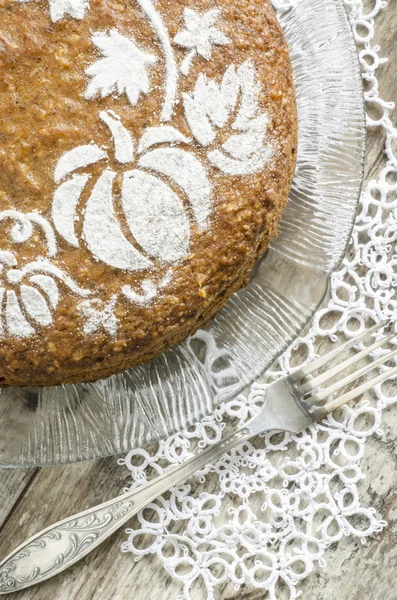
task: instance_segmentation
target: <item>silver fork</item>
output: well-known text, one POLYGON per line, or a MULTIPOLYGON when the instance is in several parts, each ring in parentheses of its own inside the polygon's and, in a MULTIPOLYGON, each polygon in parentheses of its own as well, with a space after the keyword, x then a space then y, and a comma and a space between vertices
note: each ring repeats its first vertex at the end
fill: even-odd
POLYGON ((354 399, 376 385, 397 374, 397 366, 392 368, 336 398, 331 398, 336 392, 397 355, 397 348, 321 390, 320 386, 349 368, 354 366, 362 359, 389 342, 397 334, 391 333, 323 373, 312 378, 313 373, 360 342, 364 342, 385 325, 383 321, 298 371, 271 384, 267 389, 265 403, 256 415, 234 434, 144 485, 112 500, 61 521, 40 532, 20 546, 0 564, 0 594, 6 594, 26 588, 50 578, 68 568, 85 556, 121 527, 139 511, 163 493, 182 482, 209 463, 213 463, 223 454, 259 433, 274 430, 298 433, 314 423, 321 420, 334 410, 354 399))

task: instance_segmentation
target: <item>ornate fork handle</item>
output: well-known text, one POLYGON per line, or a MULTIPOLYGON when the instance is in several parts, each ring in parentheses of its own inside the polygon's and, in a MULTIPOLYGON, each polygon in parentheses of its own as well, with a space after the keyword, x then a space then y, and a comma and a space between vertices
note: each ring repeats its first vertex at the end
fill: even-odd
POLYGON ((0 565, 0 594, 6 594, 21 590, 50 578, 65 570, 88 554, 122 526, 145 506, 166 491, 184 480, 205 466, 250 437, 248 429, 242 429, 215 445, 209 448, 148 483, 134 490, 102 504, 56 523, 32 537, 8 556, 0 565))

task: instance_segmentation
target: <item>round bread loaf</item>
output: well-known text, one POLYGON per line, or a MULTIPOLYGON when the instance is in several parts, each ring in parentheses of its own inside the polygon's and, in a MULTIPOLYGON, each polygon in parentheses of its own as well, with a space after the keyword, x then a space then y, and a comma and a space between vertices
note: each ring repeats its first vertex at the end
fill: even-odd
POLYGON ((237 289, 246 284, 252 268, 276 234, 282 210, 286 202, 295 166, 297 135, 297 120, 292 72, 287 45, 268 0, 7 0, 0 5, 0 385, 42 386, 96 380, 154 358, 204 325, 237 289))

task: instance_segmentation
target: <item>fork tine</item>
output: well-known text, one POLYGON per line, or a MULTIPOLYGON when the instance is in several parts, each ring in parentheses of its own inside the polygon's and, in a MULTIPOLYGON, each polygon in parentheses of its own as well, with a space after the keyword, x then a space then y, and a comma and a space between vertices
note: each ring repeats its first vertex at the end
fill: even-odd
POLYGON ((365 392, 395 375, 397 375, 397 366, 381 374, 370 381, 364 383, 360 386, 351 391, 344 394, 338 398, 325 405, 320 407, 323 410, 328 414, 347 403, 361 395, 365 392))
POLYGON ((385 344, 393 338, 397 336, 395 332, 379 340, 347 360, 326 371, 326 372, 312 379, 308 382, 299 387, 299 392, 302 394, 309 392, 314 388, 324 383, 334 376, 345 370, 372 352, 385 344))
POLYGON ((361 341, 363 341, 377 331, 388 324, 388 321, 382 321, 361 334, 353 338, 322 357, 293 373, 290 377, 293 382, 305 377, 346 351, 361 341))
POLYGON ((378 366, 386 362, 397 355, 397 347, 396 349, 381 357, 342 379, 325 389, 320 391, 304 401, 309 404, 315 404, 321 402, 340 389, 360 378, 364 374, 372 370, 378 366))

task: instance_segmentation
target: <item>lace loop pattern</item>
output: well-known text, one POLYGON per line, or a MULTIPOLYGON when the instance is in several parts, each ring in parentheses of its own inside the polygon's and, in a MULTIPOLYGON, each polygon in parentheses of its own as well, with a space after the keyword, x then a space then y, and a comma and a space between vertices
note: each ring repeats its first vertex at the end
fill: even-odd
MULTIPOLYGON (((300 597, 299 584, 318 566, 325 567, 326 549, 346 536, 354 536, 364 543, 368 537, 380 532, 387 524, 375 514, 374 509, 363 506, 360 497, 360 483, 365 477, 360 466, 368 437, 381 434, 382 411, 397 401, 386 383, 378 386, 357 404, 345 407, 326 421, 298 435, 267 433, 224 456, 214 465, 208 466, 191 479, 151 505, 152 512, 149 521, 145 510, 140 513, 138 528, 128 530, 122 550, 133 554, 137 560, 148 554, 155 554, 169 574, 180 583, 181 599, 191 600, 196 586, 203 586, 208 600, 217 599, 219 586, 229 580, 238 588, 244 583, 267 591, 269 600, 278 600, 281 584, 291 600, 300 597), (143 549, 135 542, 143 532, 146 541, 143 549), (205 483, 210 474, 212 483, 210 493, 205 483)), ((340 267, 332 276, 329 296, 315 316, 309 331, 288 349, 268 374, 269 378, 277 378, 312 360, 329 345, 355 335, 369 323, 396 315, 397 258, 395 247, 397 239, 397 132, 389 117, 395 105, 380 98, 376 73, 380 66, 387 61, 374 41, 376 16, 387 6, 383 0, 374 0, 364 9, 362 0, 344 0, 350 16, 364 78, 368 128, 381 127, 385 134, 385 160, 376 179, 370 180, 363 189, 357 218, 346 257, 340 267)), ((188 430, 159 443, 155 448, 134 450, 118 462, 130 469, 132 480, 131 488, 141 485, 149 475, 158 474, 189 457, 194 445, 202 447, 219 441, 225 430, 237 423, 241 424, 256 412, 263 401, 266 382, 262 381, 252 385, 248 398, 240 395, 188 430)), ((273 0, 277 10, 286 10, 300 0, 273 0)))

